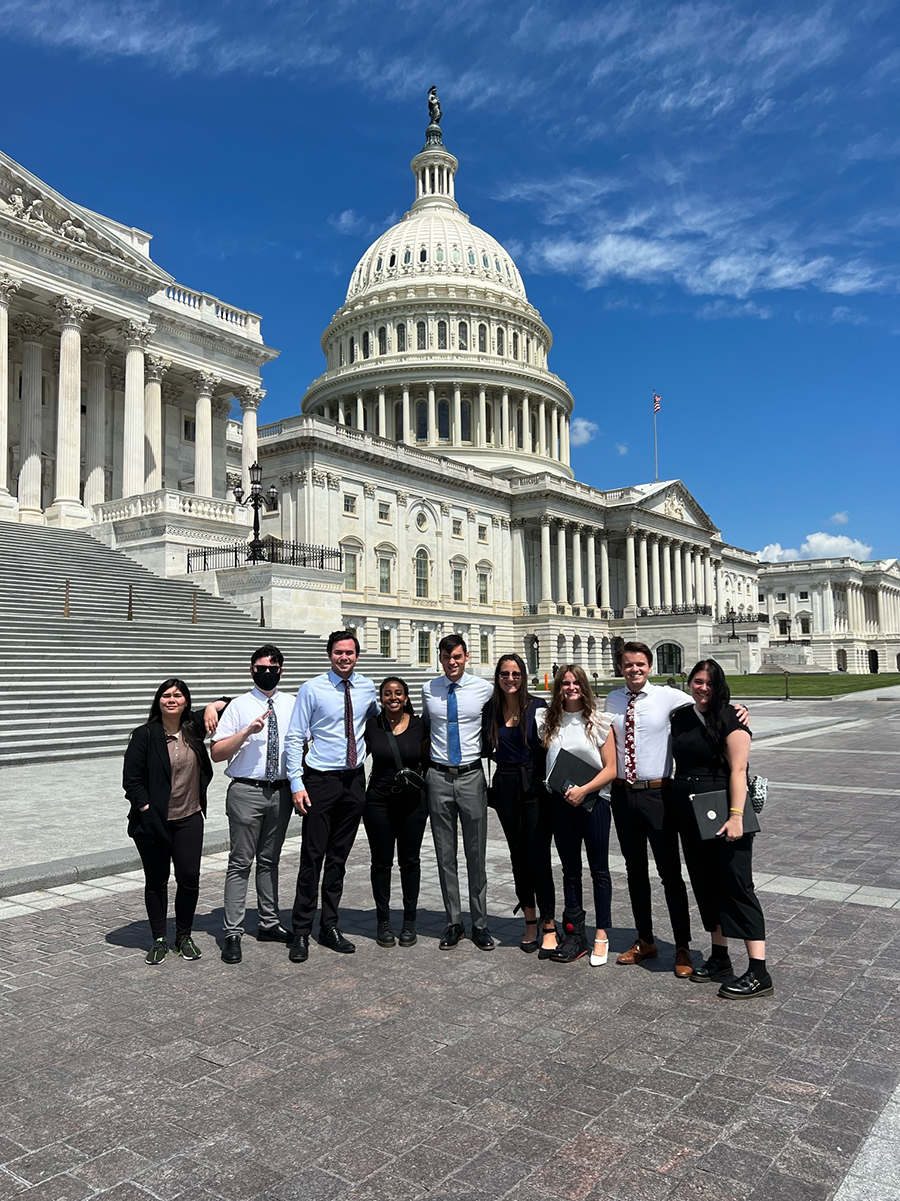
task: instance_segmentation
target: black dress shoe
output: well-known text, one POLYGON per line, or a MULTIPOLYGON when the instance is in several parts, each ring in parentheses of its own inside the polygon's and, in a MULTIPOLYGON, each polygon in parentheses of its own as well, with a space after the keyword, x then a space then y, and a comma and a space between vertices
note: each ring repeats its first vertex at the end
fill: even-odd
POLYGON ((289 957, 290 961, 300 963, 307 961, 309 954, 309 934, 296 934, 293 939, 289 952, 289 957))
POLYGON ((396 944, 396 936, 388 920, 384 922, 379 922, 377 928, 376 941, 378 946, 386 948, 393 948, 396 944))
POLYGON ((771 978, 768 973, 758 977, 753 970, 748 969, 744 975, 721 986, 718 991, 718 997, 725 999, 749 999, 774 995, 774 988, 771 978))
POLYGON ((228 964, 236 964, 242 962, 241 935, 229 935, 225 937, 221 954, 222 961, 228 964))
POLYGON ((734 971, 729 958, 721 959, 708 958, 700 968, 695 967, 689 977, 691 981, 702 983, 731 981, 734 977, 734 971))
POLYGON ((415 919, 404 919, 399 940, 399 946, 407 948, 416 944, 417 940, 416 922, 415 919))
POLYGON ((258 941, 271 942, 291 943, 293 939, 292 933, 285 929, 281 924, 275 926, 259 928, 256 937, 258 941))
POLYGON ((495 944, 486 926, 483 928, 473 928, 471 935, 471 939, 474 945, 482 950, 489 951, 494 949, 495 944))
POLYGON ((465 938, 465 927, 461 924, 449 924, 446 929, 444 935, 439 944, 439 949, 450 949, 456 947, 461 940, 465 938))
POLYGON ((346 954, 354 953, 356 948, 354 943, 345 938, 337 927, 333 927, 329 929, 324 929, 320 928, 319 933, 318 940, 321 945, 339 953, 346 954))

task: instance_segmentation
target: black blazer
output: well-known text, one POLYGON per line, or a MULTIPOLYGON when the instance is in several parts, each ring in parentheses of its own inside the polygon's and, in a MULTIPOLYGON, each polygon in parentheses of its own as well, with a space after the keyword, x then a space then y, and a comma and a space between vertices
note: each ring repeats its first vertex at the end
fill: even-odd
MULTIPOLYGON (((533 697, 526 711, 525 724, 525 730, 526 740, 532 760, 540 766, 545 762, 546 751, 542 744, 536 725, 536 714, 538 709, 546 708, 546 702, 541 698, 533 697)), ((492 748, 490 734, 491 730, 493 701, 493 696, 486 703, 482 711, 482 757, 495 760, 496 753, 492 748)))
MULTIPOLYGON (((123 786, 126 798, 131 804, 128 816, 128 835, 133 838, 136 834, 148 837, 158 842, 170 843, 167 823, 169 802, 171 791, 171 768, 164 728, 160 721, 141 725, 132 732, 124 757, 123 786), (149 810, 141 812, 143 805, 149 805, 149 810)), ((192 723, 199 745, 197 752, 200 772, 200 801, 202 812, 206 814, 208 785, 213 776, 213 769, 204 741, 205 734, 203 710, 186 714, 185 723, 192 723)))

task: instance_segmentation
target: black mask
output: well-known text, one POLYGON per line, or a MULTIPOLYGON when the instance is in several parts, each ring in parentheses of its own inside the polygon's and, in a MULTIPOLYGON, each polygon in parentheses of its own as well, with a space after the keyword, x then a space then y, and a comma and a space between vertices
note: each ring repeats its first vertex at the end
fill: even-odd
POLYGON ((256 685, 260 690, 267 691, 275 689, 278 684, 281 672, 280 667, 264 666, 257 666, 252 668, 252 677, 256 685))

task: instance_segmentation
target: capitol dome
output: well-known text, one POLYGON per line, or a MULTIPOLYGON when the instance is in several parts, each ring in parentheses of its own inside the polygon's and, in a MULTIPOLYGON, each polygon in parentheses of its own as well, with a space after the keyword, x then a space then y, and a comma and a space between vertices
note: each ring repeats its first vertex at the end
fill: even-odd
POLYGON ((514 259, 495 238, 471 223, 456 201, 454 184, 459 161, 444 148, 440 126, 434 118, 426 131, 426 146, 411 160, 416 195, 409 211, 366 250, 352 273, 344 302, 321 337, 328 370, 308 388, 301 410, 396 441, 424 447, 489 470, 527 474, 544 469, 569 477, 569 420, 574 402, 564 382, 546 368, 553 335, 529 301, 514 259))

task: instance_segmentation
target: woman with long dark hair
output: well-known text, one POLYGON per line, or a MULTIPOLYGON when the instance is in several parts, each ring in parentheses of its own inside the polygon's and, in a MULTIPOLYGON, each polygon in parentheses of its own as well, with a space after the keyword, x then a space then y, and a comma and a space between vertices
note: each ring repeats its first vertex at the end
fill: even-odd
POLYGON ((388 676, 379 685, 380 714, 368 720, 365 729, 366 746, 371 758, 372 769, 367 788, 363 819, 371 850, 371 882, 376 909, 378 946, 411 948, 417 941, 416 922, 421 873, 420 852, 427 820, 427 807, 424 787, 419 786, 424 766, 428 761, 428 735, 422 718, 414 713, 405 681, 398 676, 388 676), (399 940, 391 925, 390 903, 391 879, 395 850, 400 873, 403 907, 403 920, 399 940))
POLYGON ((675 765, 673 793, 684 857, 704 927, 712 936, 711 954, 702 967, 696 968, 689 979, 697 983, 720 982, 719 996, 731 1000, 773 995, 774 989, 766 964, 765 921, 752 879, 752 854, 755 834, 744 832, 745 808, 749 801, 747 786, 751 732, 738 721, 724 673, 714 658, 699 661, 688 676, 694 704, 677 709, 671 716, 673 754, 675 765), (725 790, 728 796, 728 816, 715 838, 702 840, 689 796, 725 790), (735 979, 728 948, 728 938, 743 938, 750 961, 744 975, 735 979))
POLYGON ((542 699, 531 696, 528 690, 525 664, 519 655, 512 653, 500 657, 495 669, 493 694, 484 707, 482 717, 483 752, 496 764, 490 794, 508 844, 518 904, 515 911, 522 910, 526 929, 519 947, 527 953, 539 952, 544 959, 556 948, 555 893, 551 859, 551 825, 548 796, 543 783, 545 754, 536 725, 536 714, 547 706, 542 699))
MULTIPOLYGON (((154 696, 147 721, 132 732, 124 758, 123 789, 131 805, 128 817, 128 834, 136 844, 145 873, 145 900, 153 942, 145 961, 152 966, 161 964, 169 951, 166 934, 169 878, 173 866, 176 882, 175 909, 176 935, 174 951, 186 960, 200 959, 202 953, 190 936, 199 893, 199 880, 208 784, 214 773, 203 740, 205 729, 203 712, 192 713, 190 689, 183 680, 173 677, 164 680, 154 696)), ((212 703, 217 712, 227 705, 226 699, 212 703)))
POLYGON ((554 679, 550 706, 538 714, 538 727, 547 756, 547 778, 549 782, 559 752, 565 750, 596 769, 596 775, 583 786, 569 786, 564 793, 551 791, 551 812, 554 840, 562 864, 564 893, 563 940, 550 958, 556 962, 572 963, 588 952, 582 889, 582 843, 586 850, 593 886, 596 927, 590 965, 599 967, 608 961, 608 928, 611 923, 611 880, 608 857, 611 814, 609 797, 602 792, 617 775, 616 752, 610 717, 598 709, 587 677, 581 665, 561 665, 554 679))

